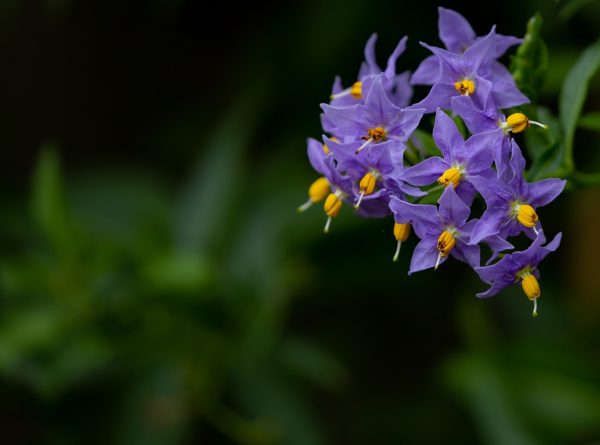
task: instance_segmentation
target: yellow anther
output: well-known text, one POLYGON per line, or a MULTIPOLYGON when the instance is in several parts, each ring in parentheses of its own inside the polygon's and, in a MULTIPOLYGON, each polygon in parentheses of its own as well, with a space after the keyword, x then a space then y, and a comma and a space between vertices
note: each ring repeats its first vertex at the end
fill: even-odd
POLYGON ((385 138, 386 134, 385 129, 381 127, 377 127, 373 128, 367 130, 367 136, 363 136, 362 139, 365 140, 379 141, 385 138))
POLYGON ((507 117, 506 123, 513 133, 517 133, 521 132, 525 130, 530 127, 529 119, 522 113, 514 113, 507 117))
POLYGON ((314 203, 321 201, 326 198, 330 191, 329 182, 325 177, 320 177, 312 183, 309 189, 308 193, 310 200, 314 203))
POLYGON ((466 95, 469 96, 473 95, 473 94, 475 90, 475 84, 473 80, 469 79, 462 79, 462 80, 455 82, 454 86, 457 91, 462 95, 466 95))
POLYGON ((362 93, 362 82, 358 81, 354 83, 350 89, 350 95, 356 99, 361 99, 363 98, 362 93))
POLYGON ((452 233, 446 230, 439 236, 437 243, 437 248, 439 251, 441 256, 444 257, 448 255, 456 243, 456 239, 452 233))
POLYGON ((342 205, 342 201, 338 195, 334 193, 330 193, 327 197, 324 204, 324 210, 328 217, 336 217, 339 213, 341 209, 342 205))
POLYGON ((398 242, 402 242, 406 241, 410 233, 411 227, 410 223, 398 224, 400 223, 395 223, 394 225, 393 232, 395 237, 398 242))
POLYGON ((534 228, 537 223, 539 219, 538 216, 533 207, 527 204, 520 204, 518 207, 517 218, 519 222, 524 226, 530 228, 534 228))
POLYGON ((462 176, 461 171, 455 167, 451 167, 444 172, 438 179, 438 183, 446 187, 451 183, 452 183, 455 189, 459 185, 461 176, 462 176))
POLYGON ((541 293, 540 287, 537 278, 531 273, 525 273, 522 277, 522 283, 521 281, 522 288, 526 296, 532 301, 540 297, 541 293))
POLYGON ((374 192, 377 180, 376 176, 371 172, 367 172, 359 182, 359 188, 363 195, 369 195, 374 192))
POLYGON ((522 113, 514 113, 509 115, 505 123, 502 125, 505 131, 510 131, 514 133, 519 133, 524 131, 529 128, 531 124, 538 126, 547 130, 548 126, 539 122, 531 120, 525 115, 522 113))
POLYGON ((324 143, 322 147, 324 152, 327 156, 330 152, 330 151, 327 145, 325 144, 324 143))

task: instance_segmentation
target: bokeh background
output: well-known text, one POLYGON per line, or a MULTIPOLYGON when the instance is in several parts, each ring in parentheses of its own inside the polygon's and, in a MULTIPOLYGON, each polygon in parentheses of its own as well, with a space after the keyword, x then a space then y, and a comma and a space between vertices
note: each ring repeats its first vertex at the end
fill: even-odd
MULTIPOLYGON (((600 236, 600 190, 572 187, 540 213, 546 233, 564 232, 563 245, 542 266, 540 317, 531 318, 531 305, 517 285, 486 301, 474 298, 485 287, 465 265, 450 261, 437 271, 406 276, 414 237, 404 247, 399 263, 390 262, 395 246, 390 220, 362 220, 345 208, 326 237, 321 233, 325 218, 319 207, 299 216, 294 209, 306 199, 306 188, 316 177, 306 159, 306 136, 320 137, 319 103, 327 100, 334 74, 352 83, 362 60, 363 44, 372 32, 379 32, 378 55, 383 62, 401 36, 409 35, 409 48, 399 61, 399 70, 414 69, 427 52, 417 42, 437 43, 437 2, 384 1, 209 2, 189 0, 1 0, 0 5, 0 151, 2 170, 0 181, 0 444, 220 444, 269 445, 441 443, 530 444, 600 444, 600 236)), ((549 48, 550 70, 539 102, 555 111, 561 82, 583 49, 599 38, 600 1, 505 1, 501 3, 455 1, 441 5, 463 12, 480 35, 496 23, 500 33, 523 36, 528 18, 539 10, 544 18, 543 36, 549 48)), ((600 133, 582 129, 576 134, 576 161, 583 171, 600 171, 600 133)), ((600 110, 600 77, 591 82, 585 111, 600 110)))

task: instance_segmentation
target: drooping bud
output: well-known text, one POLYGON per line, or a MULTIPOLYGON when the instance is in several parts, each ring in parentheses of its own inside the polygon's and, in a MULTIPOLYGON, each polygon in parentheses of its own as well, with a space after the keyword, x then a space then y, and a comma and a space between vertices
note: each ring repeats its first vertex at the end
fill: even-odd
POLYGON ((312 183, 308 190, 309 200, 298 208, 298 212, 302 212, 306 210, 310 207, 315 203, 319 202, 326 198, 330 191, 329 181, 324 177, 320 177, 312 183))
POLYGON ((462 95, 470 96, 474 94, 475 88, 475 84, 473 80, 469 79, 462 79, 462 80, 455 82, 454 86, 457 91, 462 95))
POLYGON ((460 179, 462 175, 460 170, 455 167, 451 167, 444 172, 438 179, 438 183, 446 188, 451 182, 456 190, 460 182, 460 179))
POLYGON ((535 227, 539 219, 537 214, 534 208, 527 204, 520 204, 518 208, 517 219, 519 223, 526 227, 531 228, 535 227))
POLYGON ((343 193, 339 189, 334 193, 330 193, 327 197, 324 204, 324 211, 328 217, 324 228, 324 232, 328 233, 331 222, 334 217, 338 216, 342 206, 343 201, 342 201, 341 197, 343 193))
POLYGON ((501 125, 506 131, 510 131, 514 133, 519 133, 525 131, 532 124, 540 127, 546 129, 548 128, 548 126, 539 122, 535 121, 529 119, 525 114, 518 112, 519 113, 514 113, 508 116, 507 121, 501 125))
POLYGON ((530 301, 531 300, 534 304, 532 316, 537 317, 538 313, 537 312, 537 300, 540 296, 541 292, 538 280, 532 273, 529 272, 522 275, 522 279, 521 283, 523 291, 530 301))
POLYGON ((410 223, 395 223, 393 230, 394 235, 397 241, 397 247, 393 259, 395 263, 398 259, 402 242, 406 241, 410 233, 411 227, 410 223))
POLYGON ((358 100, 359 100, 363 98, 362 93, 362 82, 358 81, 354 83, 350 89, 350 92, 351 96, 358 100))

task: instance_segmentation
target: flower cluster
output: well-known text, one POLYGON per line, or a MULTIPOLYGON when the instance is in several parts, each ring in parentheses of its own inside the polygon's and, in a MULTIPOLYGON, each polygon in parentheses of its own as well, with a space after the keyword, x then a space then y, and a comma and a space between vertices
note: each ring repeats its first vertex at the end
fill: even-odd
POLYGON ((349 88, 343 88, 340 78, 335 79, 330 103, 322 105, 323 140, 308 139, 308 157, 313 167, 321 176, 309 188, 309 200, 298 209, 302 212, 315 203, 323 201, 326 216, 325 233, 345 204, 353 207, 359 215, 378 218, 393 215, 394 223, 393 233, 397 241, 395 260, 412 227, 420 241, 413 252, 409 273, 438 267, 451 257, 470 265, 490 288, 477 297, 490 297, 511 284, 520 282, 527 297, 534 302, 534 316, 540 294, 538 265, 547 254, 557 248, 561 239, 560 233, 547 244, 537 210, 554 200, 563 190, 566 181, 553 178, 531 183, 524 179, 525 159, 512 134, 521 132, 533 125, 547 127, 518 112, 505 116, 501 110, 526 104, 530 101, 519 90, 510 72, 498 60, 510 47, 520 43, 522 39, 497 34, 494 26, 486 36, 477 36, 464 17, 452 10, 439 7, 439 35, 446 49, 423 44, 433 54, 424 60, 412 75, 408 72, 396 74, 396 61, 405 50, 407 38, 402 39, 390 57, 384 71, 376 64, 374 34, 365 47, 365 59, 356 81, 349 88), (433 139, 439 152, 437 156, 428 156, 415 132, 423 116, 435 112, 433 139), (508 239, 523 233, 533 241, 525 251, 515 251, 508 239), (432 85, 424 100, 411 104, 412 85, 432 85), (471 205, 478 196, 485 200, 486 210, 479 218, 471 218, 471 205), (480 247, 484 243, 492 253, 485 266, 481 266, 480 247), (436 206, 422 203, 423 197, 442 192, 436 206), (468 129, 468 139, 464 138, 457 122, 468 129))

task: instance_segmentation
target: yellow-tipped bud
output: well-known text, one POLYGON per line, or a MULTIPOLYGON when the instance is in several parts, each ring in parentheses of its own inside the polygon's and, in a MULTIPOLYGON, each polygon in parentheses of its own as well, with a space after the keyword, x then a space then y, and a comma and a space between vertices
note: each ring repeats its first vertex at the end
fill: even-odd
POLYGON ((518 133, 523 131, 529 128, 530 124, 529 119, 522 113, 514 113, 507 117, 506 123, 513 133, 518 133))
POLYGON ((342 201, 339 196, 334 193, 330 193, 327 197, 324 204, 324 210, 328 217, 336 217, 339 213, 341 209, 342 205, 342 201))
POLYGON ((402 242, 406 241, 410 233, 411 228, 411 224, 409 223, 400 224, 395 222, 394 226, 393 231, 395 237, 397 241, 402 242))
POLYGON ((362 93, 362 82, 358 81, 354 83, 350 89, 350 92, 351 96, 358 100, 363 98, 362 93))
POLYGON ((365 195, 369 195, 373 193, 375 189, 377 180, 376 176, 372 172, 367 172, 360 181, 359 184, 360 191, 365 195))
POLYGON ((437 243, 437 247, 440 253, 440 255, 444 257, 448 255, 457 242, 453 234, 448 231, 444 231, 440 236, 437 243))
POLYGON ((366 137, 363 137, 363 139, 368 140, 378 141, 384 139, 386 135, 385 129, 381 127, 376 127, 374 128, 368 129, 366 137))
POLYGON ((330 192, 330 188, 328 180, 324 177, 320 177, 312 183, 309 188, 308 193, 310 200, 314 203, 320 202, 327 197, 330 192))
POLYGON ((473 95, 473 94, 475 90, 475 84, 473 80, 469 79, 462 79, 462 80, 455 82, 454 86, 457 91, 462 95, 466 95, 469 96, 473 95))
POLYGON ((532 301, 540 297, 541 293, 540 287, 537 279, 532 273, 528 273, 523 275, 521 284, 524 292, 528 298, 532 301))
POLYGON ((520 204, 518 209, 517 218, 519 222, 524 226, 529 228, 533 228, 537 223, 539 218, 533 207, 527 204, 520 204))
POLYGON ((461 173, 459 169, 455 167, 451 167, 444 172, 438 179, 438 183, 446 187, 451 183, 452 183, 455 189, 459 185, 461 176, 461 173))

